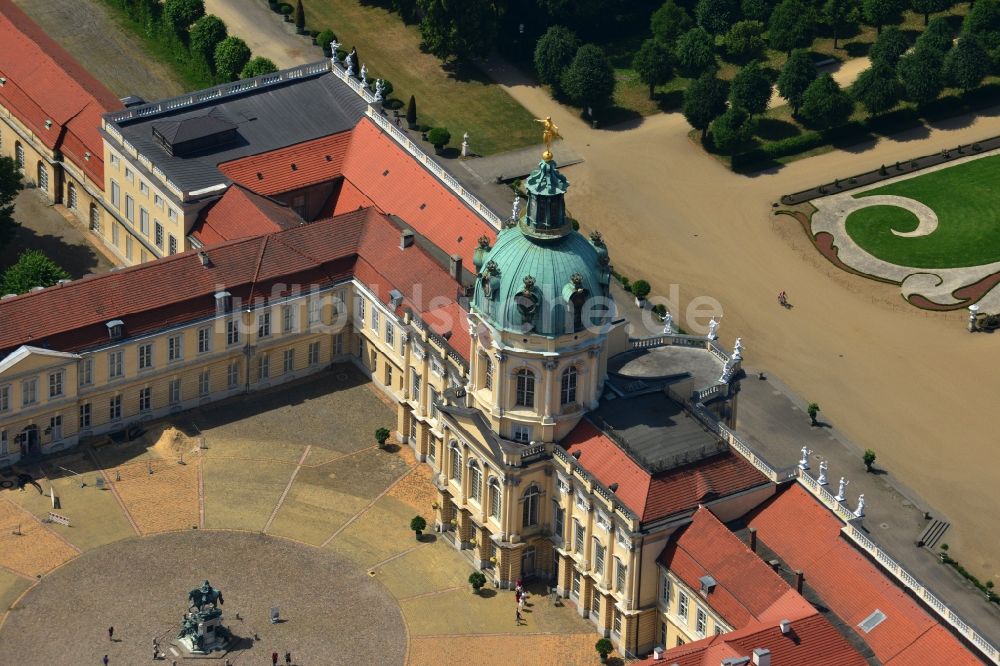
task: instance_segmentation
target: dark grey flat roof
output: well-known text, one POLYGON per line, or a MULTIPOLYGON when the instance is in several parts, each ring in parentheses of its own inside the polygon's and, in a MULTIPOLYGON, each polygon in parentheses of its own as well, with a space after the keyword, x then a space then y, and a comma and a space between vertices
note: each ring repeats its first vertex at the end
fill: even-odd
POLYGON ((663 391, 657 391, 631 397, 606 397, 590 415, 593 421, 628 451, 632 457, 652 474, 676 467, 717 454, 727 446, 719 438, 663 391))
POLYGON ((217 168, 218 164, 238 158, 258 154, 352 129, 365 113, 367 105, 356 92, 330 72, 290 79, 277 84, 180 108, 174 112, 168 111, 119 122, 118 127, 125 139, 163 171, 170 180, 186 192, 230 181, 217 168), (211 109, 215 118, 224 118, 237 126, 239 138, 236 142, 221 146, 217 151, 183 157, 170 156, 152 140, 152 126, 175 123, 205 116, 211 109))
POLYGON ((683 376, 692 376, 697 388, 704 388, 717 382, 724 366, 721 360, 710 351, 703 348, 695 348, 678 345, 669 345, 655 348, 634 350, 617 355, 608 360, 608 369, 610 373, 626 378, 653 380, 660 379, 671 379, 683 376))

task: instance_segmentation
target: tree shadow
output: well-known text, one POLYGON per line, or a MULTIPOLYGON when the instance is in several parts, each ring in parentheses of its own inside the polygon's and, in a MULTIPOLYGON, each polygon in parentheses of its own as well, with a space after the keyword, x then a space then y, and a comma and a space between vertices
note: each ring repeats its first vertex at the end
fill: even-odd
MULTIPOLYGON (((108 270, 107 262, 102 262, 98 251, 87 245, 69 243, 60 236, 38 232, 22 223, 16 230, 12 240, 0 249, 0 272, 17 262, 18 258, 24 250, 39 250, 68 272, 72 278, 77 279, 89 274, 108 270)), ((64 221, 65 225, 70 225, 69 221, 64 221)))
POLYGON ((661 92, 656 94, 656 100, 658 108, 662 112, 674 111, 680 109, 683 104, 683 100, 684 94, 682 90, 674 90, 667 92, 661 92))
POLYGON ((766 141, 775 141, 801 135, 801 129, 791 122, 778 119, 770 118, 758 118, 755 135, 759 138, 766 141))
POLYGON ((484 587, 479 590, 478 596, 485 599, 489 599, 497 596, 497 591, 494 589, 484 587))
MULTIPOLYGON (((622 131, 636 128, 643 123, 643 118, 641 114, 635 110, 617 106, 612 106, 604 109, 597 113, 597 129, 602 129, 612 131, 622 131)), ((582 112, 581 113, 581 119, 588 120, 582 112)))
POLYGON ((871 49, 871 43, 867 42, 859 42, 855 41, 843 45, 844 52, 851 58, 866 57, 871 49))
POLYGON ((888 475, 888 471, 882 468, 877 467, 873 465, 867 472, 870 474, 877 476, 881 476, 888 475))
POLYGON ((450 60, 442 63, 442 68, 449 78, 453 79, 460 82, 474 82, 484 84, 492 84, 493 80, 476 63, 467 61, 450 60))
POLYGON ((432 533, 424 533, 417 537, 416 536, 416 540, 421 543, 435 543, 438 539, 437 535, 432 533))

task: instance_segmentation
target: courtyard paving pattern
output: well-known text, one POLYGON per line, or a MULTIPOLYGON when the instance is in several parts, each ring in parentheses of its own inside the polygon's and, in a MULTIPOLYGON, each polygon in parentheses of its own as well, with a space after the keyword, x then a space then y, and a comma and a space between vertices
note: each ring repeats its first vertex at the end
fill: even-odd
POLYGON ((207 578, 225 594, 224 618, 237 635, 248 639, 226 657, 235 665, 265 662, 272 651, 291 651, 296 664, 430 664, 466 662, 475 654, 477 663, 580 663, 594 660, 595 631, 568 606, 556 607, 539 593, 526 609, 524 625, 514 626, 514 593, 490 588, 473 596, 467 581, 472 566, 452 545, 430 533, 417 542, 408 522, 418 512, 430 521, 435 494, 430 473, 407 446, 379 450, 372 441, 375 428, 395 425, 395 415, 383 396, 354 369, 343 365, 316 378, 187 412, 168 422, 148 425, 148 432, 129 445, 98 442, 28 469, 46 492, 0 490, 0 661, 55 664, 99 663, 105 653, 113 665, 147 662, 154 635, 165 648, 179 629, 187 592, 207 578), (60 505, 55 511, 70 520, 70 527, 42 521, 52 509, 49 488, 54 486, 60 505), (278 606, 285 622, 273 625, 267 621, 269 607, 278 606), (107 627, 114 626, 116 642, 107 641, 107 627))

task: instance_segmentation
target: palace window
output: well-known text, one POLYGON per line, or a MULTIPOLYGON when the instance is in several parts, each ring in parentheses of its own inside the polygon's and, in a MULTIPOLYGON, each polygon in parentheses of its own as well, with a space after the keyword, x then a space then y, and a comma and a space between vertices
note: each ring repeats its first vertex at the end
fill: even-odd
POLYGON ((562 539, 564 535, 564 525, 565 511, 560 504, 558 500, 553 500, 553 508, 554 524, 553 529, 555 535, 562 539))
POLYGON ((131 235, 127 235, 125 239, 125 251, 126 259, 131 261, 133 257, 133 239, 131 235))
POLYGON ((109 400, 109 420, 114 421, 121 419, 121 395, 116 395, 109 400))
POLYGON ((162 251, 164 246, 164 230, 162 224, 158 221, 154 221, 154 240, 156 247, 162 251))
POLYGON ((49 176, 48 171, 44 163, 40 161, 37 168, 38 172, 38 185, 39 189, 47 193, 49 189, 49 176))
POLYGON ((91 426, 91 403, 85 403, 80 405, 79 410, 79 429, 85 429, 91 426))
POLYGON ((123 376, 123 352, 119 350, 117 351, 113 351, 108 353, 109 373, 109 380, 123 376))
POLYGON ((522 368, 515 371, 516 387, 516 396, 515 403, 517 406, 534 407, 535 383, 535 379, 534 374, 530 369, 522 368))
POLYGON ((320 342, 316 341, 309 344, 308 351, 308 365, 312 366, 319 364, 320 350, 320 342))
POLYGON ((151 388, 146 387, 139 390, 138 408, 140 412, 150 411, 151 406, 151 388))
POLYGON ((294 331, 295 325, 294 308, 290 305, 284 305, 282 308, 282 333, 290 333, 294 331))
POLYGON ((578 520, 574 518, 574 552, 581 554, 584 552, 585 528, 583 524, 578 520))
POLYGON ((6 430, 0 430, 0 456, 4 456, 9 453, 8 444, 8 438, 6 430))
POLYGON ((146 182, 140 179, 139 188, 141 193, 148 198, 149 194, 149 188, 146 182))
POLYGON ((315 324, 321 321, 322 300, 318 294, 311 295, 307 301, 308 315, 308 320, 309 324, 315 324))
POLYGON ((182 344, 182 335, 178 334, 167 338, 168 346, 168 361, 171 362, 181 360, 183 357, 182 344))
POLYGON ((517 442, 525 443, 529 443, 531 438, 531 427, 524 424, 512 424, 512 439, 517 442))
POLYGON ((602 545, 597 537, 593 537, 594 547, 594 571, 603 577, 605 566, 605 554, 606 548, 602 545))
POLYGON ((380 321, 380 314, 378 310, 373 306, 371 314, 371 329, 375 331, 379 331, 380 321))
POLYGON ((158 209, 163 210, 163 201, 162 197, 158 194, 154 194, 153 201, 154 199, 154 206, 158 209))
POLYGON ((90 230, 100 235, 102 233, 101 222, 101 214, 96 204, 90 203, 90 230))
POLYGON ((179 403, 181 399, 181 378, 176 378, 171 380, 170 381, 168 387, 168 402, 171 406, 179 403))
POLYGON ((130 194, 126 194, 125 199, 125 217, 130 223, 134 224, 134 200, 130 194))
POLYGON ((532 484, 525 492, 522 499, 522 526, 525 528, 538 525, 538 506, 540 495, 537 485, 532 484))
POLYGON ((385 330, 385 340, 386 344, 393 348, 394 346, 395 331, 395 327, 391 323, 387 323, 385 330))
POLYGON ((78 373, 79 373, 79 385, 82 387, 91 385, 93 382, 93 358, 87 358, 80 361, 78 373))
POLYGON ((600 605, 601 597, 599 593, 595 590, 592 594, 591 609, 591 616, 594 618, 599 618, 600 612, 600 605))
POLYGON ((481 358, 482 358, 484 369, 484 387, 491 390, 493 387, 493 362, 487 354, 483 354, 481 358))
POLYGON ((269 354, 263 353, 258 356, 257 371, 257 377, 258 381, 266 380, 269 376, 269 354))
POLYGON ((627 567, 620 558, 615 557, 615 590, 620 593, 624 593, 626 583, 627 567))
POLYGON ((489 486, 489 512, 490 516, 499 521, 501 517, 502 496, 500 484, 497 478, 494 477, 490 479, 489 486))
POLYGON ((141 370, 151 368, 153 367, 152 347, 153 347, 152 343, 138 345, 137 352, 138 350, 138 368, 141 370))
POLYGON ((8 411, 10 407, 10 386, 8 385, 6 386, 0 386, 0 412, 8 411))
POLYGON ((208 396, 210 391, 210 371, 207 369, 199 373, 198 380, 198 396, 203 397, 208 396))
POLYGON ((661 582, 660 597, 661 603, 665 609, 669 606, 670 592, 670 579, 663 573, 661 582))
POLYGON ((677 614, 683 621, 685 625, 688 623, 688 596, 683 592, 679 592, 678 601, 678 607, 677 614))
POLYGON ((227 367, 227 385, 229 389, 234 389, 239 387, 240 379, 240 362, 237 360, 230 363, 227 367))
POLYGON ((233 319, 227 321, 227 345, 234 345, 239 343, 240 339, 240 321, 233 319))
POLYGON ((78 196, 76 187, 74 183, 70 182, 67 186, 68 200, 67 206, 72 210, 77 209, 78 203, 78 196))
POLYGON ((26 406, 31 405, 37 402, 37 379, 33 378, 22 381, 21 385, 22 397, 22 406, 26 406))
POLYGON ((696 615, 696 631, 699 635, 704 636, 706 632, 707 628, 707 616, 704 610, 700 608, 697 608, 696 615))
POLYGON ((265 338, 271 336, 271 319, 269 310, 261 313, 257 317, 258 332, 257 334, 258 338, 265 338))
POLYGON ((482 501, 482 472, 477 461, 471 461, 469 468, 469 497, 479 503, 482 501))
POLYGON ((460 450, 457 443, 453 442, 450 448, 451 464, 451 479, 459 483, 461 482, 462 476, 462 458, 460 450))
POLYGON ((203 327, 198 329, 198 354, 211 352, 211 346, 212 332, 211 327, 203 327))
POLYGON ((616 608, 614 609, 613 630, 614 635, 620 635, 622 630, 622 615, 621 611, 616 608))
POLYGON ((177 253, 177 240, 173 235, 169 235, 168 244, 168 254, 172 255, 177 253))
POLYGON ((120 188, 119 184, 115 181, 111 179, 111 199, 112 203, 116 208, 120 209, 120 188))
POLYGON ((393 380, 393 368, 391 364, 387 362, 385 365, 384 380, 384 384, 391 389, 393 380))
POLYGON ((63 395, 63 380, 64 374, 61 370, 49 374, 49 398, 55 398, 63 395))
POLYGON ((150 232, 149 223, 149 216, 148 212, 144 207, 140 207, 140 232, 144 235, 148 237, 150 232))
POLYGON ((22 145, 18 142, 16 142, 15 147, 15 159, 18 169, 23 172, 25 165, 25 153, 22 145))
POLYGON ((571 404, 576 402, 577 386, 577 376, 578 372, 576 366, 572 366, 563 371, 561 378, 561 405, 571 404))
POLYGON ((283 373, 289 373, 294 372, 295 367, 294 354, 295 349, 288 349, 283 351, 283 373))

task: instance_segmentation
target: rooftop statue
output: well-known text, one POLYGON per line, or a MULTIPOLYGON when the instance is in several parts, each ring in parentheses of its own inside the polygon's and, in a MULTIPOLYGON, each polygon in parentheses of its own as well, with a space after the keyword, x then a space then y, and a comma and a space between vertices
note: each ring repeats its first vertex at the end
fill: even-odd
POLYGON ((554 140, 563 138, 559 133, 558 128, 552 121, 550 115, 543 119, 535 119, 535 122, 543 124, 543 142, 546 149, 543 153, 543 158, 546 162, 552 160, 553 156, 551 152, 551 147, 554 140))

